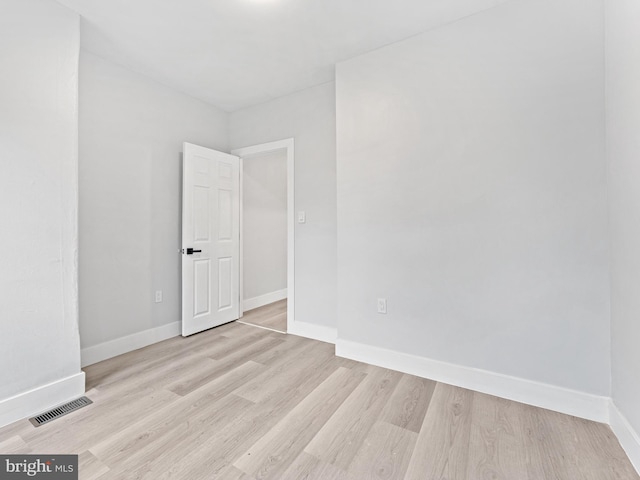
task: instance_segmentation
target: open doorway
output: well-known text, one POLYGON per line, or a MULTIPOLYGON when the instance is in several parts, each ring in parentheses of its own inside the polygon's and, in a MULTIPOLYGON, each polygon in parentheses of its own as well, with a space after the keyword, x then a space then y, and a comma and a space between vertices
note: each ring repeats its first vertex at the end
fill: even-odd
POLYGON ((241 322, 284 333, 288 331, 294 315, 294 242, 293 139, 237 149, 231 153, 240 157, 240 226, 240 294, 241 322))

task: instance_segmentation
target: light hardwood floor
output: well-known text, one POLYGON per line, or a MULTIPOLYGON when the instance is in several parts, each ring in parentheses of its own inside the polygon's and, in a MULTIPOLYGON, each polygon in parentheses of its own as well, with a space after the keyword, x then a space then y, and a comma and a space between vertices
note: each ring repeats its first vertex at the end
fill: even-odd
POLYGON ((244 316, 241 320, 242 323, 258 326, 275 330, 283 333, 287 333, 287 299, 283 300, 248 311, 244 312, 244 316))
POLYGON ((184 339, 178 337, 86 368, 88 393, 94 404, 36 429, 24 420, 0 430, 0 453, 79 453, 80 479, 159 479, 288 480, 445 479, 450 480, 639 479, 608 426, 603 425, 336 357, 332 345, 234 323, 184 339))

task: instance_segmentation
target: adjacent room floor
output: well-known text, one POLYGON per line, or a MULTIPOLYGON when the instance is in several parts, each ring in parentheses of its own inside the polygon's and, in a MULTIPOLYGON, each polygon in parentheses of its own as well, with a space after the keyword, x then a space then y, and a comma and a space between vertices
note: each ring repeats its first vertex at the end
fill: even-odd
POLYGON ((287 300, 286 299, 258 308, 244 312, 241 323, 272 329, 283 333, 287 333, 287 300))
POLYGON ((95 403, 36 429, 26 419, 0 430, 0 453, 78 453, 81 479, 264 479, 319 479, 323 480, 370 479, 494 479, 517 480, 562 479, 639 479, 608 426, 501 399, 369 365, 335 357, 333 345, 261 329, 235 322, 188 338, 177 337, 86 368, 88 395, 95 403))

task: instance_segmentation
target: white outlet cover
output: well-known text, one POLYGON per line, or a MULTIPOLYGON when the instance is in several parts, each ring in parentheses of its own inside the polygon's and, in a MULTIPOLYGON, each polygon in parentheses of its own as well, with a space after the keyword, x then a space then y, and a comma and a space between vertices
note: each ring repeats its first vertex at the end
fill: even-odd
POLYGON ((387 312, 387 299, 385 298, 379 298, 377 301, 377 309, 378 313, 382 314, 386 314, 387 312))

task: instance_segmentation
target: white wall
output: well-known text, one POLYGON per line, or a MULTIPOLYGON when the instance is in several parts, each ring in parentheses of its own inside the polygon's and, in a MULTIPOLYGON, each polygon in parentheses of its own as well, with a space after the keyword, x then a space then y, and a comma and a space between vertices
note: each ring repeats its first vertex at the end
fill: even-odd
POLYGON ((335 86, 331 83, 309 89, 259 105, 232 113, 230 117, 230 147, 234 149, 293 137, 295 141, 295 211, 306 211, 308 223, 295 225, 295 322, 303 322, 336 328, 336 237, 335 86))
POLYGON ((224 151, 228 151, 228 125, 227 114, 211 106, 170 89, 88 53, 82 51, 80 65, 80 328, 83 349, 180 320, 180 260, 181 150, 184 141, 224 151), (164 292, 164 302, 157 304, 153 301, 156 289, 164 292))
POLYGON ((259 155, 243 158, 243 265, 244 300, 251 299, 283 290, 287 288, 287 154, 286 149, 259 155))
POLYGON ((610 341, 606 195, 604 149, 603 21, 601 0, 515 0, 490 10, 337 65, 338 181, 338 334, 340 339, 608 397, 610 378, 610 341), (388 298, 388 315, 376 315, 376 298, 388 298))
MULTIPOLYGON (((636 432, 640 433, 640 325, 640 97, 640 3, 634 0, 608 0, 607 5, 607 153, 609 169, 610 226, 612 251, 611 259, 612 307, 612 391, 614 402, 636 432)), ((640 444, 637 444, 636 463, 640 469, 640 444)))
POLYGON ((0 425, 45 407, 84 391, 84 378, 80 370, 77 300, 77 86, 79 39, 79 16, 50 0, 4 0, 0 4, 0 173, 0 218, 2 222, 0 240, 0 425), (46 391, 36 399, 37 392, 26 392, 74 376, 78 380, 70 390, 46 391), (21 395, 14 403, 5 400, 16 395, 21 395))

